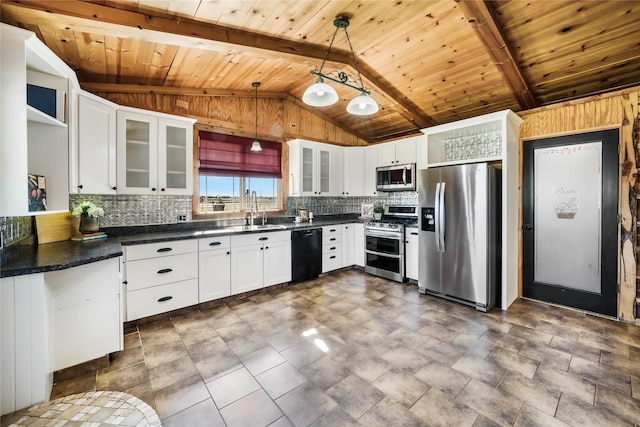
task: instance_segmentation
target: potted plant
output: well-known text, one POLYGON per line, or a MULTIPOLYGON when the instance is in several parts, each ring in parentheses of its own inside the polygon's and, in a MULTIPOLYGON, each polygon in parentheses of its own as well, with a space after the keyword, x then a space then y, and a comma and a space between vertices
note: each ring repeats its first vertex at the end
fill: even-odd
POLYGON ((374 219, 379 220, 380 220, 383 212, 383 205, 381 204, 375 204, 373 208, 373 211, 374 219))
POLYGON ((91 202, 85 201, 73 208, 72 215, 80 217, 79 232, 84 234, 98 231, 99 227, 99 217, 104 216, 104 210, 91 202))

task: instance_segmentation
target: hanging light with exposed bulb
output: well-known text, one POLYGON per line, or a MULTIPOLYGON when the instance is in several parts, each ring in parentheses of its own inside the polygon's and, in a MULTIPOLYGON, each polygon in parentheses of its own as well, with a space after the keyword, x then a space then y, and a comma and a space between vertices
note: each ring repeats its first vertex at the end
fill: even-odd
POLYGON ((258 139, 258 88, 261 83, 259 82, 253 82, 252 85, 255 89, 255 138, 251 146, 250 150, 256 152, 262 151, 261 145, 258 139))
POLYGON ((347 112, 354 115, 364 116, 376 113, 380 109, 377 103, 370 95, 370 91, 364 87, 355 55, 347 30, 350 21, 345 17, 339 16, 332 22, 336 28, 320 68, 312 70, 311 74, 317 76, 316 82, 307 88, 303 94, 302 101, 306 104, 315 107, 323 107, 335 104, 340 99, 335 89, 323 81, 327 80, 335 82, 359 91, 361 93, 350 101, 347 107, 347 112), (339 29, 344 29, 357 73, 357 79, 354 77, 344 72, 332 71, 326 74, 322 72, 326 61, 329 55, 337 33, 339 29))

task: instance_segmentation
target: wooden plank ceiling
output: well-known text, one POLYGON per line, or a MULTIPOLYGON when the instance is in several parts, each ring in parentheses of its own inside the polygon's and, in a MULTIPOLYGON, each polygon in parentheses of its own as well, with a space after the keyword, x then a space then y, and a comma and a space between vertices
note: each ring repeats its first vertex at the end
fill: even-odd
MULTIPOLYGON (((437 0, 433 1, 259 0, 131 0, 69 1, 48 0, 20 1, 2 0, 1 21, 33 31, 77 72, 80 82, 87 90, 100 91, 208 94, 223 96, 253 96, 252 82, 261 80, 260 96, 284 98, 301 105, 302 92, 315 80, 308 72, 321 65, 334 30, 333 20, 337 15, 350 18, 349 34, 363 81, 382 108, 373 116, 359 117, 346 114, 346 103, 358 93, 350 88, 334 85, 341 99, 336 105, 315 110, 319 115, 373 143, 419 134, 419 129, 509 108, 518 111, 640 84, 640 1, 525 1, 437 0)), ((335 70, 358 74, 343 31, 339 31, 323 72, 335 70)))

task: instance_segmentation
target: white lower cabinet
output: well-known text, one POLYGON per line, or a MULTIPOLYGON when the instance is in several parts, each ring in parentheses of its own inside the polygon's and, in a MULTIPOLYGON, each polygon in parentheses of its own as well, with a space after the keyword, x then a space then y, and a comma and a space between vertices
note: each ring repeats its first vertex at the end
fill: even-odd
POLYGON ((200 303, 220 298, 226 297, 231 295, 231 265, 230 236, 223 236, 214 238, 203 238, 199 240, 198 290, 200 303))
POLYGON ((231 294, 238 294, 271 285, 291 281, 291 231, 285 231, 267 233, 253 233, 231 236, 231 294))
POLYGON ((53 308, 55 324, 53 341, 54 345, 54 372, 123 349, 122 317, 120 299, 121 291, 120 266, 119 257, 45 274, 45 280, 54 302, 53 308))
POLYGON ((1 413, 6 414, 48 400, 52 388, 54 371, 94 359, 123 349, 122 323, 120 297, 121 291, 119 258, 105 260, 67 269, 0 279, 1 307, 0 361, 1 377, 1 413))
POLYGON ((44 273, 5 278, 0 280, 0 290, 2 294, 0 347, 1 351, 1 413, 6 414, 49 399, 53 383, 53 344, 48 342, 53 334, 53 317, 52 302, 45 285, 44 273))
POLYGON ((236 246, 232 240, 233 246, 231 256, 231 294, 237 294, 261 288, 263 287, 264 253, 264 248, 262 244, 245 246, 236 246))
POLYGON ((343 266, 346 267, 351 266, 355 264, 355 224, 345 224, 343 227, 343 266))
POLYGON ((198 240, 184 240, 145 244, 124 246, 125 266, 125 281, 127 289, 127 320, 129 321, 196 304, 198 303, 198 240))
POLYGON ((406 278, 418 281, 419 261, 419 233, 418 228, 412 227, 407 227, 405 230, 405 245, 406 267, 406 278))
POLYGON ((360 223, 354 223, 354 245, 355 261, 355 265, 362 267, 366 266, 365 265, 365 245, 364 228, 364 224, 360 223))
POLYGON ((291 281, 291 241, 290 232, 285 232, 288 236, 287 238, 279 241, 273 241, 265 246, 264 257, 264 286, 268 286, 287 282, 291 281))
POLYGON ((322 272, 324 273, 338 269, 343 267, 343 225, 336 225, 334 226, 326 226, 322 227, 322 239, 323 243, 322 254, 322 272))

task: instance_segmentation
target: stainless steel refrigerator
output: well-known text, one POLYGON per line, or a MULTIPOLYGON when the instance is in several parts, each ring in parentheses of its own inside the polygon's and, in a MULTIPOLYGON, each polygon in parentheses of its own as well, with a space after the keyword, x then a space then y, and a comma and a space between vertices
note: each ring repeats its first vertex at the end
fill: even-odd
POLYGON ((470 305, 482 311, 487 311, 495 305, 497 291, 500 287, 501 227, 501 172, 496 166, 485 163, 478 163, 431 168, 420 171, 419 201, 421 209, 419 245, 419 291, 424 294, 430 294, 470 305))

